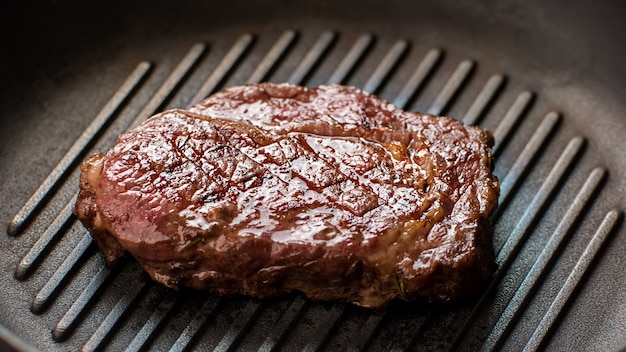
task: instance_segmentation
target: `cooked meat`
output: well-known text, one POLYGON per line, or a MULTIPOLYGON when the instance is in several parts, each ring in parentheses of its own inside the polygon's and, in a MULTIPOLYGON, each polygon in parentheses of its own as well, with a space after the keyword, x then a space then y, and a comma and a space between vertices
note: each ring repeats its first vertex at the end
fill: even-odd
POLYGON ((226 294, 243 294, 259 297, 276 296, 296 290, 315 300, 345 300, 365 307, 381 307, 397 297, 408 300, 419 298, 448 302, 473 294, 494 270, 491 226, 487 216, 497 206, 498 180, 492 175, 491 134, 448 118, 402 111, 378 98, 354 88, 337 85, 307 88, 292 85, 266 83, 226 89, 188 110, 172 110, 153 116, 139 127, 123 135, 106 155, 95 154, 82 164, 80 194, 74 211, 92 234, 110 263, 128 251, 155 280, 171 288, 184 286, 226 294))

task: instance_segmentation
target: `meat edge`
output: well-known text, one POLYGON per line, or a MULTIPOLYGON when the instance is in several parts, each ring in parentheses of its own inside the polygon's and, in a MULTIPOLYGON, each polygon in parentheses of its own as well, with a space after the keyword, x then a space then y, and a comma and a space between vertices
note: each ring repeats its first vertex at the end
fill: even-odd
POLYGON ((92 155, 80 165, 81 171, 79 183, 80 189, 77 200, 73 209, 73 213, 77 216, 90 233, 105 257, 106 261, 109 266, 113 266, 118 260, 126 255, 126 250, 122 247, 118 241, 105 227, 95 199, 95 194, 106 157, 102 153, 97 153, 92 155))

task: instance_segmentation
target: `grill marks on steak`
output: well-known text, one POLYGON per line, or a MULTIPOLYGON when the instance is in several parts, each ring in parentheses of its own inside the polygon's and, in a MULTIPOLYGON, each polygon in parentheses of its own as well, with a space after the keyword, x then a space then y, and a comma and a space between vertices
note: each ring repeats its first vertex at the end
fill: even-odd
POLYGON ((375 97, 352 88, 335 85, 310 89, 292 85, 268 83, 228 89, 211 97, 187 111, 174 110, 158 114, 121 138, 108 154, 91 156, 82 166, 81 190, 75 211, 94 236, 110 262, 128 250, 154 279, 170 287, 188 286, 226 294, 241 293, 265 298, 297 290, 316 300, 343 299, 366 307, 380 307, 396 297, 450 301, 475 291, 494 268, 488 214, 497 204, 498 182, 491 174, 490 135, 473 127, 466 128, 454 120, 404 112, 375 97))
POLYGON ((250 124, 277 133, 301 132, 327 136, 367 136, 368 139, 380 142, 400 142, 408 145, 410 135, 407 126, 412 125, 410 129, 419 128, 422 123, 420 116, 403 111, 384 101, 355 88, 338 85, 321 86, 314 89, 293 85, 264 84, 233 87, 211 96, 188 110, 192 112, 217 119, 245 121, 250 124))

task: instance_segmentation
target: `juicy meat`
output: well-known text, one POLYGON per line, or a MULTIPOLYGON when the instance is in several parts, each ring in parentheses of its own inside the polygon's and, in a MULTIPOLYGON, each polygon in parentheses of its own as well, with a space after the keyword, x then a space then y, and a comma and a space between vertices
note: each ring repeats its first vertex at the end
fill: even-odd
POLYGON ((111 263, 126 252, 134 256, 153 279, 171 288, 186 286, 226 294, 245 294, 258 297, 276 296, 296 290, 315 300, 346 300, 365 307, 382 307, 395 298, 453 301, 475 292, 494 269, 491 226, 487 216, 497 206, 498 180, 492 175, 491 134, 448 118, 401 111, 383 100, 354 88, 336 85, 307 88, 292 85, 266 83, 228 89, 187 110, 171 110, 152 117, 139 127, 123 135, 106 155, 95 154, 83 163, 79 196, 75 210, 111 263))

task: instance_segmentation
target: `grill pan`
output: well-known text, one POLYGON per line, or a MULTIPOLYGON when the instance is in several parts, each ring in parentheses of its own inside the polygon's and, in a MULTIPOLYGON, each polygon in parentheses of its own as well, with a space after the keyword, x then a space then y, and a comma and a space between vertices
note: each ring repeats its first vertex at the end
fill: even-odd
POLYGON ((86 4, 72 1, 28 2, 1 5, 6 48, 0 60, 4 69, 0 105, 1 122, 0 223, 9 234, 1 236, 0 350, 173 350, 286 350, 538 350, 614 351, 626 345, 626 259, 626 236, 622 214, 626 206, 626 104, 623 99, 626 83, 623 6, 615 1, 595 5, 575 2, 506 2, 438 1, 410 4, 400 1, 376 2, 276 1, 215 3, 211 2, 107 2, 86 4), (77 187, 78 165, 90 152, 108 150, 119 134, 161 109, 186 106, 222 87, 262 81, 308 84, 343 83, 362 87, 406 109, 445 115, 492 130, 496 138, 496 172, 502 183, 501 205, 494 217, 494 241, 499 269, 481 295, 454 306, 396 302, 383 314, 341 303, 313 303, 298 295, 266 300, 217 296, 191 291, 174 292, 151 282, 132 259, 109 269, 85 229, 70 214, 77 187))

